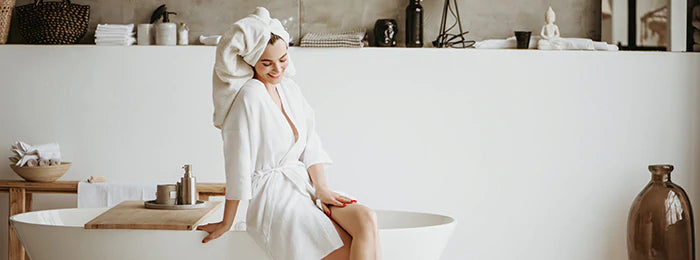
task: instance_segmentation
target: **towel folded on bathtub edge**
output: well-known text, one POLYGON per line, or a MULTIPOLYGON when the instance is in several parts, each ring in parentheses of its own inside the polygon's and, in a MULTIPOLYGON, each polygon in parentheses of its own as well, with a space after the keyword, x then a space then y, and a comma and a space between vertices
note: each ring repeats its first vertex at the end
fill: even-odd
POLYGON ((81 181, 78 185, 78 208, 90 208, 113 207, 125 200, 154 200, 156 196, 157 185, 166 183, 125 183, 113 182, 91 183, 81 181))

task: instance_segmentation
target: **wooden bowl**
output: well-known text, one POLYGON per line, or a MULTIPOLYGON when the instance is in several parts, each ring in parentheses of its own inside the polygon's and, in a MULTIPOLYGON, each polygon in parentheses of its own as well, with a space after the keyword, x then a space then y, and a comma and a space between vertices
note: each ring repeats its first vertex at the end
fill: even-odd
POLYGON ((70 167, 72 162, 61 162, 61 165, 45 166, 41 166, 29 167, 27 166, 19 167, 11 164, 10 166, 14 172, 24 179, 28 181, 37 182, 53 182, 55 181, 65 174, 70 167))

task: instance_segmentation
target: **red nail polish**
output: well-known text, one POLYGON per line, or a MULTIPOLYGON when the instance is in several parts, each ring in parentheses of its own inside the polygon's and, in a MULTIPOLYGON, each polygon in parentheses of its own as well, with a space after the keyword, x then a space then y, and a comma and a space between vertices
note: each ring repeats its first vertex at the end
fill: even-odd
POLYGON ((356 200, 352 200, 351 203, 356 203, 358 201, 356 200))

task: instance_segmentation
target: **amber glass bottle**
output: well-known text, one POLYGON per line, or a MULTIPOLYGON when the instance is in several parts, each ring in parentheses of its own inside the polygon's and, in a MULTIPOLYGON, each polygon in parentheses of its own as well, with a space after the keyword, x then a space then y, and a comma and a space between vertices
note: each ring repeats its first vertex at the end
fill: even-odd
POLYGON ((679 186, 671 182, 670 174, 673 169, 673 165, 650 165, 648 169, 652 172, 651 180, 635 199, 632 205, 628 219, 627 240, 628 256, 630 260, 662 259, 687 260, 695 259, 693 216, 689 198, 684 190, 679 186))

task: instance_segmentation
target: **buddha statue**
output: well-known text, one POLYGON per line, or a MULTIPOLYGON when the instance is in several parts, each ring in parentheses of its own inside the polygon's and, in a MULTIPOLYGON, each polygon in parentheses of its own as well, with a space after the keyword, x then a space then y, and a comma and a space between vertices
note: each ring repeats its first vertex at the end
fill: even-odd
POLYGON ((558 26, 554 24, 556 15, 550 5, 545 14, 545 18, 546 24, 543 26, 540 34, 541 38, 537 44, 538 49, 549 50, 560 50, 567 49, 571 47, 571 43, 564 39, 560 37, 560 32, 558 26))

